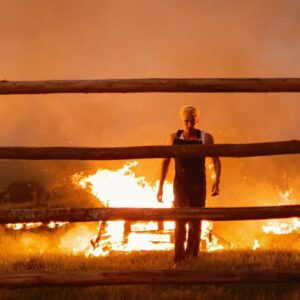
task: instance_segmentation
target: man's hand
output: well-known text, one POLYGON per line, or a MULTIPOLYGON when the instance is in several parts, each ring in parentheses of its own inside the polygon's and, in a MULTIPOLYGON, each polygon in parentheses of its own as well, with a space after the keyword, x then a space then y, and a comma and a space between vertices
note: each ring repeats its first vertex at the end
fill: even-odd
POLYGON ((162 203, 163 201, 162 202, 163 190, 160 188, 159 187, 157 194, 157 198, 158 202, 162 203))
POLYGON ((217 181, 213 184, 212 189, 211 196, 217 196, 219 193, 219 181, 217 181))

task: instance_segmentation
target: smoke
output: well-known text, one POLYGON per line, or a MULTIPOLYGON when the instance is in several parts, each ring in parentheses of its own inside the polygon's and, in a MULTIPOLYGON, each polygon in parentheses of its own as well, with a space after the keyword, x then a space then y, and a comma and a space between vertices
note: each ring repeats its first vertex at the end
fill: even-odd
MULTIPOLYGON (((79 79, 173 77, 299 77, 300 41, 298 32, 300 3, 296 1, 192 1, 171 0, 165 1, 84 1, 80 0, 40 1, 22 1, 0 0, 0 79, 13 80, 79 79)), ((151 94, 107 94, 85 95, 74 94, 1 96, 0 125, 0 146, 65 146, 108 147, 164 144, 169 134, 180 128, 178 109, 185 104, 193 104, 200 108, 200 128, 213 134, 217 143, 241 143, 299 139, 300 126, 298 94, 164 94, 155 93, 151 94)), ((217 198, 208 197, 208 206, 258 205, 279 203, 278 192, 292 187, 295 201, 300 197, 299 157, 290 156, 236 159, 222 159, 223 167, 221 187, 221 195, 217 198)), ((92 172, 100 167, 120 168, 124 162, 42 162, 2 161, 0 165, 0 186, 4 188, 10 181, 38 179, 47 184, 62 182, 78 171, 92 172)), ((138 165, 137 176, 143 176, 154 183, 159 176, 160 160, 144 160, 138 165)), ((167 179, 172 180, 172 169, 167 179)))
POLYGON ((86 223, 66 224, 58 229, 45 229, 45 227, 28 230, 4 230, 0 227, 1 237, 1 241, 0 252, 7 254, 10 256, 18 255, 41 255, 46 254, 48 255, 61 253, 70 255, 73 254, 83 253, 85 249, 89 247, 90 243, 90 239, 94 236, 97 228, 97 223, 86 223), (7 250, 7 245, 13 245, 8 253, 7 250))

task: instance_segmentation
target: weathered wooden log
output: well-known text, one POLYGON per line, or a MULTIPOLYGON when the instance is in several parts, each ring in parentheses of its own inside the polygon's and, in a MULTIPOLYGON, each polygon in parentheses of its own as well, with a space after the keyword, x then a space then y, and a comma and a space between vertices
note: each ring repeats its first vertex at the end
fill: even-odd
POLYGON ((242 144, 225 144, 203 145, 188 145, 166 146, 143 146, 133 147, 99 148, 65 147, 0 147, 0 159, 12 159, 35 160, 107 160, 130 159, 160 158, 175 157, 197 157, 202 156, 213 157, 217 156, 222 157, 239 157, 262 156, 271 155, 296 154, 300 153, 300 140, 293 140, 291 141, 269 142, 262 143, 242 144))
POLYGON ((151 78, 149 79, 115 79, 93 80, 60 80, 38 81, 0 81, 0 94, 38 94, 61 93, 116 93, 167 92, 212 92, 216 93, 225 92, 249 92, 253 93, 280 92, 300 92, 300 78, 193 78, 189 79, 161 78, 151 78))
POLYGON ((300 270, 288 271, 266 270, 251 271, 243 270, 230 271, 200 272, 197 270, 127 270, 102 270, 100 271, 64 271, 21 273, 9 274, 5 273, 0 274, 0 288, 25 288, 42 287, 65 286, 74 286, 78 287, 83 286, 112 285, 120 285, 127 284, 131 285, 142 284, 200 284, 235 283, 288 283, 300 281, 300 270))
POLYGON ((165 220, 194 219, 199 219, 219 221, 244 220, 252 220, 280 218, 300 217, 300 205, 289 205, 287 206, 244 207, 216 208, 62 208, 40 209, 16 209, 0 210, 0 224, 32 222, 48 222, 52 221, 63 222, 85 222, 105 220, 128 220, 135 221, 154 220, 152 221, 165 220))

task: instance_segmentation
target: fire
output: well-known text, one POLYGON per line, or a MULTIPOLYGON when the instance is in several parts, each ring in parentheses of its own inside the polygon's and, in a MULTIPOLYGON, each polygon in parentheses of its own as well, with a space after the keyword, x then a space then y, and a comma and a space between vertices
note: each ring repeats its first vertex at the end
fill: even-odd
POLYGON ((56 229, 63 226, 70 222, 56 222, 52 221, 48 223, 37 222, 19 223, 10 223, 5 225, 5 228, 15 230, 27 230, 34 229, 42 227, 45 227, 51 229, 56 229))
POLYGON ((254 251, 260 248, 260 245, 258 240, 254 240, 253 249, 254 251))
MULTIPOLYGON (((300 219, 298 218, 292 218, 288 219, 283 220, 285 221, 279 220, 270 220, 264 225, 263 226, 263 232, 269 234, 269 233, 281 235, 282 234, 288 234, 300 229, 300 219)), ((291 204, 295 201, 291 198, 293 190, 289 188, 289 190, 283 192, 279 192, 280 202, 280 204, 285 205, 291 204)))
MULTIPOLYGON (((282 235, 286 235, 295 232, 299 231, 300 227, 300 219, 298 218, 290 218, 288 219, 279 219, 269 220, 265 222, 266 223, 262 225, 262 230, 265 234, 282 235)), ((287 205, 295 203, 296 201, 292 199, 293 188, 289 188, 291 189, 284 191, 279 191, 278 195, 279 195, 280 200, 279 204, 283 205, 287 205)), ((260 244, 258 240, 254 240, 253 250, 260 248, 260 244)))
MULTIPOLYGON (((85 189, 89 189, 92 194, 96 196, 103 205, 109 207, 147 207, 151 208, 156 207, 172 207, 173 197, 173 189, 172 184, 165 182, 164 188, 163 203, 159 203, 156 198, 156 192, 158 188, 158 182, 153 186, 146 181, 145 177, 137 177, 131 169, 137 166, 137 162, 126 163, 122 168, 115 171, 104 169, 98 170, 95 174, 85 177, 80 174, 75 174, 73 178, 74 183, 85 189)), ((86 255, 95 255, 93 256, 105 255, 112 251, 153 250, 168 250, 173 249, 174 231, 174 222, 144 222, 112 221, 110 222, 100 222, 97 236, 91 242, 93 246, 87 248, 86 255)), ((218 244, 218 240, 212 233, 212 223, 203 220, 202 225, 201 243, 203 247, 209 251, 218 250, 224 248, 218 244)))
POLYGON ((90 188, 92 194, 98 198, 104 206, 111 207, 171 207, 173 199, 172 188, 171 184, 166 183, 164 189, 164 202, 162 203, 157 202, 155 194, 157 187, 153 187, 146 181, 144 177, 136 177, 134 172, 130 169, 138 165, 136 161, 125 164, 123 168, 115 171, 107 170, 99 170, 93 175, 84 178, 80 178, 80 174, 75 174, 74 179, 75 183, 79 184, 83 188, 90 188))
POLYGON ((283 222, 278 220, 274 220, 268 221, 268 223, 264 225, 263 226, 263 231, 268 234, 271 233, 280 235, 283 234, 288 234, 300 229, 300 220, 297 218, 290 218, 292 219, 287 219, 287 220, 283 222))

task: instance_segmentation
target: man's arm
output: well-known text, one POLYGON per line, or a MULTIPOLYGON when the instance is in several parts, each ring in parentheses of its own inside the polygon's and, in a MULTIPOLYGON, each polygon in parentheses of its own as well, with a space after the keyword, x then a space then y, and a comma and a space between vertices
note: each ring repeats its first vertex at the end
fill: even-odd
MULTIPOLYGON (((219 188, 221 172, 221 163, 219 157, 212 157, 214 167, 215 175, 215 181, 212 187, 212 196, 215 196, 219 194, 219 188)), ((214 140, 212 135, 207 133, 206 132, 205 139, 205 144, 214 144, 214 140)))
MULTIPOLYGON (((170 163, 171 159, 172 158, 165 158, 162 163, 161 170, 161 174, 160 178, 158 191, 157 194, 157 198, 159 202, 162 202, 163 191, 163 187, 165 179, 166 178, 170 163)), ((171 134, 168 139, 166 144, 169 145, 173 145, 175 134, 171 134)))

